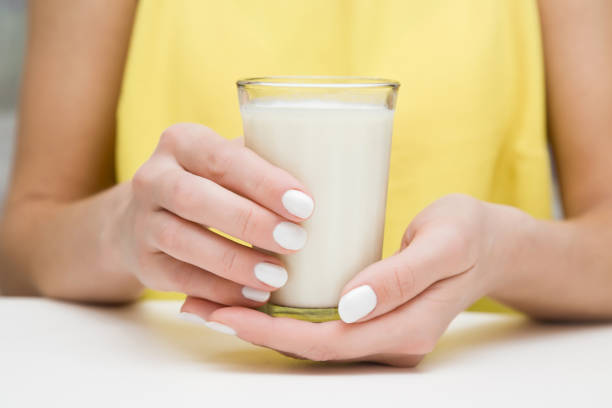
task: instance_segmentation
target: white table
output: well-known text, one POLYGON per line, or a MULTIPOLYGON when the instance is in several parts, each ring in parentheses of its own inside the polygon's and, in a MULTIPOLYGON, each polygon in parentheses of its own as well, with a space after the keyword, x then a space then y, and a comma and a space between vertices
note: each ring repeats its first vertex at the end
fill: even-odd
POLYGON ((166 301, 144 302, 127 307, 106 308, 27 298, 0 298, 0 407, 74 407, 107 406, 144 407, 209 406, 324 407, 447 406, 458 407, 531 406, 612 407, 612 325, 537 325, 517 316, 505 316, 477 313, 464 313, 455 320, 435 350, 416 369, 403 369, 364 364, 328 364, 294 360, 177 318, 179 303, 166 301))

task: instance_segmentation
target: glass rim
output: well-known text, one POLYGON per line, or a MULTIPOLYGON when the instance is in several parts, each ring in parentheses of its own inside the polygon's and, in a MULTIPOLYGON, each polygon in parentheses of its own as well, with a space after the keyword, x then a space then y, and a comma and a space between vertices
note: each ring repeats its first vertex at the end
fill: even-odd
POLYGON ((239 87, 261 86, 268 87, 283 87, 306 88, 392 88, 397 89, 400 85, 400 82, 383 78, 356 76, 267 76, 265 77, 256 77, 240 79, 235 83, 239 87))

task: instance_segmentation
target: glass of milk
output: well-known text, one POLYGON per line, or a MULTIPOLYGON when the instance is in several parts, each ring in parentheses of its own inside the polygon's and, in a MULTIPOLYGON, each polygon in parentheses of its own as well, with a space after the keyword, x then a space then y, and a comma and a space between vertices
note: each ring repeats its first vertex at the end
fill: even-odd
POLYGON ((381 258, 393 119, 399 83, 385 79, 354 77, 264 77, 239 80, 237 85, 246 146, 271 163, 286 170, 304 183, 312 194, 315 202, 314 214, 301 225, 308 231, 308 241, 303 249, 293 254, 279 256, 288 271, 289 279, 284 287, 272 293, 270 303, 263 310, 274 316, 292 317, 310 321, 324 321, 338 319, 337 306, 343 286, 362 269, 381 258))

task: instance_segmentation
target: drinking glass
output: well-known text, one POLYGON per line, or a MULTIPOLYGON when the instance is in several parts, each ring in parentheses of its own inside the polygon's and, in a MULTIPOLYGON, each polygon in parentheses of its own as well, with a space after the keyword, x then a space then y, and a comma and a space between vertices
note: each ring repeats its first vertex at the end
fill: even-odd
POLYGON ((315 201, 315 208, 311 217, 301 224, 308 234, 307 244, 300 251, 279 257, 288 271, 289 279, 284 287, 272 293, 270 302, 262 309, 273 316, 282 316, 317 322, 338 319, 337 306, 343 286, 362 269, 381 258, 393 120, 399 83, 391 80, 359 77, 268 77, 243 79, 237 82, 239 100, 246 146, 271 163, 286 170, 304 183, 315 201))

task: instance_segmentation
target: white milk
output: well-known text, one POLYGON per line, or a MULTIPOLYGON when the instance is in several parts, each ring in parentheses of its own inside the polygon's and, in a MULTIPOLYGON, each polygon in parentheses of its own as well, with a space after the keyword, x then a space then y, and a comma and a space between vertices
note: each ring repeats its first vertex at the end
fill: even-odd
POLYGON ((336 102, 302 101, 298 102, 256 102, 242 107, 242 114, 246 145, 268 161, 290 172, 308 187, 315 201, 315 209, 311 218, 302 224, 308 233, 308 241, 304 248, 296 253, 280 257, 288 270, 289 280, 285 287, 273 292, 270 302, 276 305, 310 308, 336 307, 344 285, 363 268, 381 258, 393 116, 393 111, 383 107, 336 102))

